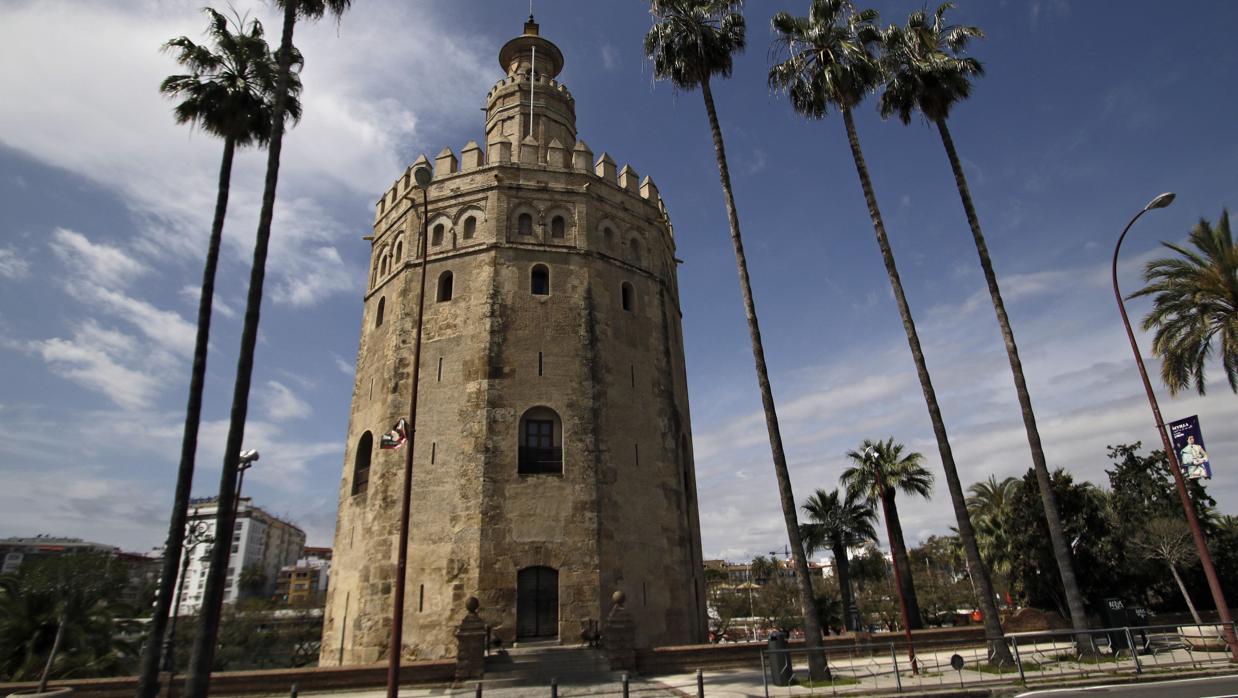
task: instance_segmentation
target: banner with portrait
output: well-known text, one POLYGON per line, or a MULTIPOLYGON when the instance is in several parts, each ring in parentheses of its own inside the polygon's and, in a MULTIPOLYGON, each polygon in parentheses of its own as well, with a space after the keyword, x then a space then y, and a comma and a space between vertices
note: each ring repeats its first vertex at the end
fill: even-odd
POLYGON ((1212 473, 1209 456, 1206 450, 1199 424, 1197 414, 1171 423, 1169 427, 1174 449, 1178 456, 1180 465, 1184 476, 1191 479, 1211 479, 1212 473))

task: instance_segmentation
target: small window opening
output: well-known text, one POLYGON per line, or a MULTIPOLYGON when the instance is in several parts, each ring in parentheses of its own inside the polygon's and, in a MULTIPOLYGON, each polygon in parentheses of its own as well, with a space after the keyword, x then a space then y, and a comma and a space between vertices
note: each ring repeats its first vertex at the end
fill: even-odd
POLYGON ((563 470, 563 460, 561 422, 557 413, 547 407, 535 407, 528 410, 520 419, 518 474, 561 474, 563 470))
POLYGON ((550 277, 548 268, 544 265, 540 264, 533 267, 531 273, 531 293, 534 295, 549 295, 550 291, 550 277))
POLYGON ((630 242, 629 246, 630 252, 631 262, 637 264, 641 263, 641 244, 639 240, 634 237, 630 242))
POLYGON ((643 605, 648 606, 647 591, 647 583, 642 581, 642 599, 643 605))
POLYGON ((538 352, 538 376, 543 376, 543 352, 538 352))
POLYGON ((627 282, 624 282, 621 287, 621 293, 622 307, 624 311, 633 311, 634 290, 631 284, 627 282))
POLYGON ((439 357, 438 362, 437 373, 437 377, 438 383, 442 381, 443 358, 439 357))
POLYGON ((396 243, 395 249, 394 258, 396 262, 400 262, 402 260, 403 250, 403 241, 401 240, 396 243))
POLYGON ((636 466, 639 466, 639 444, 634 444, 634 462, 636 466))
POLYGON ((464 220, 463 238, 467 240, 473 238, 475 234, 477 225, 476 218, 470 216, 464 220))
POLYGON ((430 459, 431 464, 434 464, 436 460, 436 442, 432 442, 431 447, 432 445, 431 454, 431 461, 430 459))
POLYGON ((418 612, 423 612, 424 608, 424 583, 419 586, 419 591, 418 612))
POLYGON ((607 250, 613 250, 614 244, 614 234, 611 228, 607 227, 603 229, 604 244, 607 250))
POLYGON ((440 276, 438 281, 437 302, 444 302, 452 300, 453 294, 453 274, 449 271, 445 271, 440 276))
POLYGON ((517 229, 519 235, 533 235, 533 225, 532 216, 526 212, 519 215, 517 229))
POLYGON ((355 454, 353 475, 352 494, 356 495, 368 491, 368 480, 373 447, 373 438, 371 432, 366 431, 359 440, 355 454))
POLYGON ((385 309, 385 297, 381 297, 377 307, 375 319, 375 327, 381 327, 384 321, 385 309))
POLYGON ((435 246, 441 245, 443 241, 445 229, 444 225, 440 223, 435 226, 432 233, 432 240, 431 244, 435 246))
POLYGON ((386 276, 388 272, 388 268, 389 258, 384 253, 384 255, 381 261, 380 270, 380 276, 386 276))
POLYGON ((551 234, 553 238, 564 238, 565 234, 566 224, 565 219, 561 216, 556 216, 552 219, 551 228, 551 234))
POLYGON ((631 383, 631 387, 635 388, 635 372, 634 365, 630 365, 631 383))

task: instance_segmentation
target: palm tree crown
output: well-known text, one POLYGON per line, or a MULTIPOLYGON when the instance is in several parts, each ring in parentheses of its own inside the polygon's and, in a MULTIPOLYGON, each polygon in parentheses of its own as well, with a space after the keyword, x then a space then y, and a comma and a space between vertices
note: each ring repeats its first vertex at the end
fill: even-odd
POLYGON ((946 11, 955 7, 952 3, 942 3, 930 17, 924 9, 912 12, 905 27, 891 26, 882 33, 882 60, 886 83, 880 99, 880 111, 884 118, 896 113, 904 124, 909 123, 913 111, 918 109, 929 121, 938 122, 947 118, 953 105, 968 98, 972 90, 971 78, 983 75, 983 66, 977 59, 961 55, 971 39, 984 37, 983 30, 973 26, 948 25, 945 20, 946 11))
POLYGON ((1142 322, 1143 330, 1156 329, 1152 349, 1161 359, 1161 377, 1173 395, 1194 384, 1200 396, 1205 394, 1205 364, 1213 354, 1213 340, 1219 338, 1222 366, 1232 390, 1238 393, 1238 248, 1232 236, 1227 209, 1223 211, 1216 227, 1203 219, 1190 231, 1189 242, 1194 249, 1169 243, 1162 244, 1179 256, 1149 261, 1144 275, 1148 285, 1130 297, 1154 295, 1154 306, 1142 322))
POLYGON ((915 451, 903 456, 904 444, 895 444, 891 438, 884 442, 865 440, 858 451, 850 451, 845 455, 857 465, 845 469, 839 478, 850 494, 862 497, 871 504, 880 501, 887 496, 892 498, 899 491, 905 494, 929 497, 933 488, 934 476, 923 465, 923 455, 915 451))
MULTIPOLYGON (((171 75, 162 82, 160 89, 166 96, 184 98, 173 110, 178 123, 195 125, 216 136, 233 139, 236 146, 265 145, 270 139, 277 64, 266 43, 261 23, 252 19, 246 27, 243 18, 234 15, 231 19, 210 7, 203 9, 210 17, 209 35, 214 47, 198 44, 184 36, 168 41, 163 48, 175 54, 177 62, 189 70, 189 74, 171 75)), ((301 108, 297 98, 301 85, 298 73, 289 74, 289 98, 285 116, 295 123, 301 118, 301 108)), ((293 48, 292 64, 298 68, 304 63, 301 55, 293 48)))
POLYGON ((966 502, 974 523, 981 554, 987 563, 995 569, 1004 572, 1009 572, 1011 559, 1010 540, 1006 532, 1006 523, 1010 504, 1020 484, 1019 480, 1013 477, 1008 477, 1000 481, 991 474, 987 481, 974 483, 968 489, 969 495, 966 502))
POLYGON ((668 79, 679 89, 692 90, 715 74, 727 78, 732 70, 733 54, 742 52, 745 47, 746 24, 741 12, 742 0, 653 0, 650 7, 656 21, 644 38, 645 53, 652 59, 656 78, 668 79))
POLYGON ((843 497, 837 489, 827 492, 818 488, 802 507, 810 522, 803 525, 805 554, 810 555, 818 549, 829 547, 851 548, 876 538, 875 522, 876 514, 872 506, 858 496, 849 492, 843 497))
POLYGON ((783 59, 770 68, 768 76, 769 87, 787 92, 793 108, 799 113, 810 118, 824 118, 831 104, 845 111, 854 108, 881 80, 880 66, 867 47, 881 37, 875 26, 878 15, 875 10, 854 11, 848 0, 813 0, 808 17, 797 17, 785 12, 778 13, 770 20, 775 33, 774 52, 783 59))

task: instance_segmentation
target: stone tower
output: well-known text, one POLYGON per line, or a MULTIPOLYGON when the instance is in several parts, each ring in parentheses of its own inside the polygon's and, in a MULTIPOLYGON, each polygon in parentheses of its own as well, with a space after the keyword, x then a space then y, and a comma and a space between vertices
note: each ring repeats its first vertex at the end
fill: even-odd
MULTIPOLYGON (((523 34, 505 44, 498 55, 505 75, 486 96, 485 151, 470 141, 457 156, 446 148, 436 156, 428 197, 428 261, 414 466, 404 627, 405 657, 437 658, 455 655, 454 631, 469 595, 481 599, 480 615, 505 643, 538 637, 577 643, 583 622, 606 617, 612 591, 625 591, 641 646, 704 641, 705 601, 674 242, 667 213, 654 183, 577 140, 573 96, 557 79, 564 57, 529 18, 523 34)), ((398 541, 404 451, 379 449, 380 436, 408 413, 420 275, 421 195, 409 168, 378 201, 343 473, 321 665, 370 663, 387 657, 398 541)))

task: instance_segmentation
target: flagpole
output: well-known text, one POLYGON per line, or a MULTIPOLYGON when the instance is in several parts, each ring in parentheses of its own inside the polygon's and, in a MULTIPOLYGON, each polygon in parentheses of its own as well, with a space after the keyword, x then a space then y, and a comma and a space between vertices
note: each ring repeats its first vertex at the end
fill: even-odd
POLYGON ((531 49, 530 80, 530 110, 528 136, 533 136, 534 95, 536 70, 535 72, 536 45, 533 45, 531 49))
POLYGON ((425 300, 426 276, 428 261, 428 187, 432 179, 432 170, 426 162, 414 168, 414 178, 422 194, 422 212, 420 289, 418 300, 417 327, 415 338, 411 376, 412 384, 408 423, 406 427, 407 441, 404 462, 404 474, 397 565, 393 604, 387 683, 387 698, 398 698, 399 680, 402 647, 405 588, 406 584, 411 502, 411 488, 413 472, 413 454, 415 441, 420 360, 425 300))

